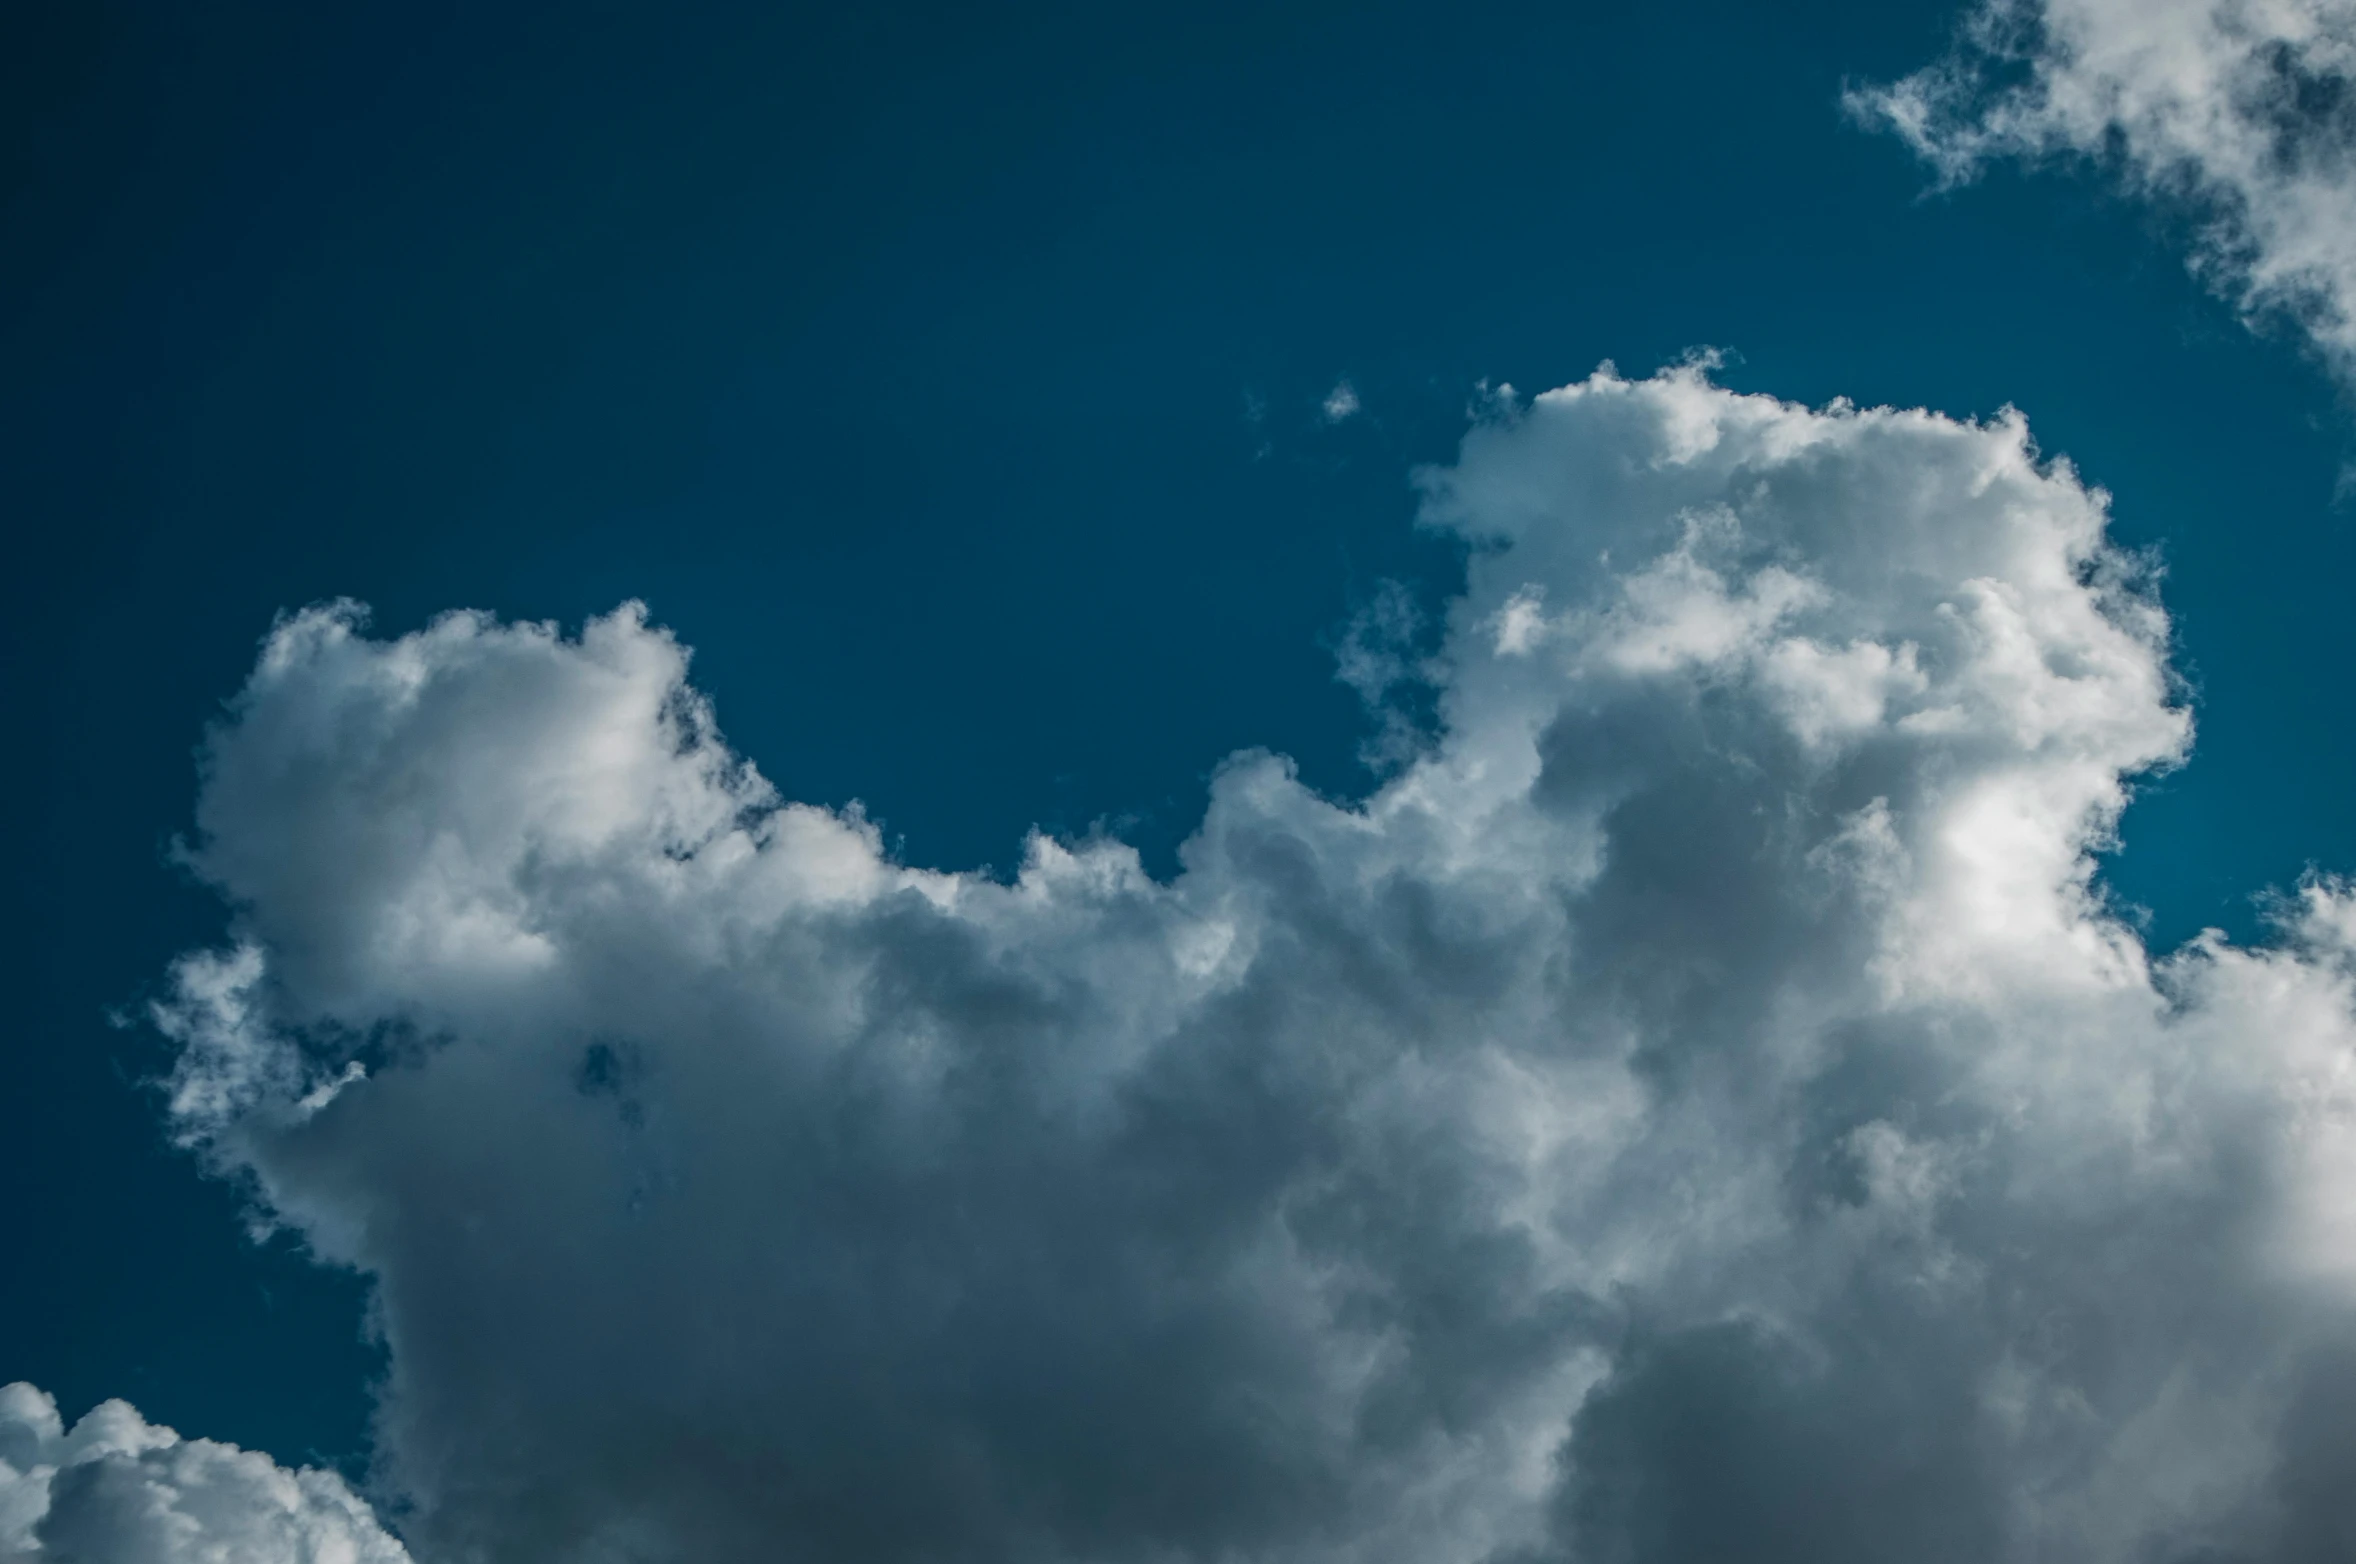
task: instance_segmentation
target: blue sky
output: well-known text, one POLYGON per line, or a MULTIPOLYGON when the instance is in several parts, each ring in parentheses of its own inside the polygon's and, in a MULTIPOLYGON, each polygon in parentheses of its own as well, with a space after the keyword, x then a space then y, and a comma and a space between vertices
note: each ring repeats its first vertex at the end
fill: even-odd
POLYGON ((675 8, 87 7, 14 17, 0 59, 0 457, 14 547, 5 678, 24 734, 5 775, 14 1021, 0 1050, 0 1156, 19 1199, 0 1309, 0 1379, 39 1383, 72 1413, 118 1395, 158 1422, 362 1477, 383 1350, 363 1339, 368 1281, 247 1231, 253 1189, 172 1145, 157 1087, 175 1049, 140 1019, 177 955, 224 939, 223 877, 175 858, 196 824, 197 748, 280 614, 350 597, 394 638, 455 607, 579 628, 631 598, 678 636, 730 742, 793 800, 864 810, 905 865, 1014 874, 1029 830, 1126 840, 1167 881, 1228 754, 1277 750, 1326 798, 1363 799, 1384 779, 1359 757, 1378 724, 1334 671, 1353 622, 1400 582, 1431 651, 1478 543, 1418 521, 1417 469, 1451 462, 1488 388, 1563 386, 1610 362, 1635 379, 1714 348, 1716 384, 1799 402, 2026 413, 2038 445, 2111 494, 2114 538, 2155 553, 2198 740, 2184 767, 2140 782, 2102 876, 2166 952, 2208 925, 2260 937, 2263 894, 2356 862, 2343 603, 2356 558, 2340 487, 2353 437, 2331 360, 2282 315, 2250 321, 2188 266, 2197 219, 2096 167, 1999 159, 1957 189, 1841 100, 1945 56, 1961 15, 1948 5, 1042 7, 675 8))

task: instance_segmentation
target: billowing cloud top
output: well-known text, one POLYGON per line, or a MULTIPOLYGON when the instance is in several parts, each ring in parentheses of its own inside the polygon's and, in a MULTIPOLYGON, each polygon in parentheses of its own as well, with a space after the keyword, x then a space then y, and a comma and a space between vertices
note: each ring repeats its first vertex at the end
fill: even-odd
POLYGON ((261 1455, 205 1439, 183 1440, 171 1429, 149 1424, 121 1400, 103 1403, 66 1431, 53 1398, 24 1383, 0 1386, 0 1564, 379 1564, 409 1564, 409 1555, 336 1474, 317 1470, 286 1471, 261 1455))
POLYGON ((571 638, 466 613, 382 642, 345 606, 287 619, 207 750, 194 863, 237 908, 239 944, 185 960, 159 1019, 183 1046, 173 1105, 181 1133, 327 1257, 374 1278, 391 1355, 380 1454, 422 1560, 552 1560, 1977 1561, 2323 1557, 2356 1523, 2356 1133, 2349 976, 2356 907, 2329 883, 2305 888, 2275 949, 2203 941, 2157 962, 2093 889, 2092 862, 2138 773, 2176 761, 2189 739, 2147 575, 2106 543, 2104 497, 2034 451, 2023 425, 1733 396, 1690 369, 1632 383, 1607 374, 1499 411, 1426 486, 1427 518, 1478 543, 1437 664, 1442 730, 1362 805, 1319 798, 1268 754, 1231 759, 1170 883, 1117 843, 1035 840, 1011 883, 898 864, 862 817, 784 802, 722 742, 676 643, 629 606, 571 638))
POLYGON ((2063 154, 2104 158, 2141 190, 2190 200, 2207 220, 2194 261, 2210 281, 2248 310, 2286 310, 2301 322, 2344 381, 2356 382, 2356 65, 2356 0, 1980 0, 1957 54, 1892 86, 1854 94, 1851 106, 1897 130, 1949 180, 1963 179, 1991 157, 2063 154))

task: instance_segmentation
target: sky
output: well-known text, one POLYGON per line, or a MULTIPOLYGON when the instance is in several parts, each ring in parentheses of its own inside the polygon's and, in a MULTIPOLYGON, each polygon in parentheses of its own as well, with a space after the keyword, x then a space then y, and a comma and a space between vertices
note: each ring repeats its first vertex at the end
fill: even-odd
POLYGON ((2351 1078, 2356 756, 2342 656, 2356 357, 2356 14, 2338 0, 1989 6, 561 7, 20 7, 0 26, 0 472, 9 527, 8 991, 0 1133, 12 1203, 0 1354, 0 1559, 481 1559, 2318 1559, 2346 1556, 2356 1325, 2351 1078))

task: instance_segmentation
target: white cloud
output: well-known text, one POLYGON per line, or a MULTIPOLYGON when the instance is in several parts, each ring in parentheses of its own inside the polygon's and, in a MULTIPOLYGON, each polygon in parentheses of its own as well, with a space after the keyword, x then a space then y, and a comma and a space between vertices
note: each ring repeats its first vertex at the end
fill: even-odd
POLYGON ((1955 55, 1889 87, 1852 94, 1852 108, 1895 129, 1949 181, 1960 181, 1992 158, 2067 155, 2097 159, 2144 192, 2186 202, 2204 219, 2194 265, 2209 282, 2249 312, 2283 311, 2297 319, 2342 379, 2356 378, 2356 36, 2353 0, 1980 0, 1955 55))
POLYGON ((1351 382, 1346 377, 1338 381, 1322 402, 1321 411, 1324 420, 1330 424, 1342 422, 1358 413, 1362 406, 1360 398, 1351 382))
POLYGON ((234 950, 190 958, 161 1020, 182 1043, 179 1128, 326 1257, 373 1277, 391 1358, 379 1452, 427 1559, 1469 1561, 2292 1560, 2352 1521, 2356 1167, 2356 901, 2318 882, 2272 950, 2207 941, 2159 961, 2101 904, 2091 865, 2137 774, 2183 754, 2161 610, 2106 538, 2103 498, 2033 451, 2024 426, 1730 395, 1692 368, 1633 383, 1605 373, 1487 420, 1424 486, 1427 519, 1479 541, 1437 660, 1442 730, 1361 806, 1321 799, 1265 754, 1230 760, 1175 881, 1157 884, 1119 844, 1036 841, 1012 884, 895 863, 865 819, 785 803, 723 744, 676 643, 629 607, 580 637, 465 614, 386 642, 341 607, 289 619, 207 751, 194 862, 238 909, 234 950))
POLYGON ((408 1564, 408 1552, 381 1528, 369 1508, 332 1471, 282 1469, 265 1456, 205 1439, 183 1440, 172 1429, 149 1424, 127 1403, 109 1400, 65 1430, 54 1399, 28 1384, 0 1386, 0 1564, 324 1564, 408 1564))

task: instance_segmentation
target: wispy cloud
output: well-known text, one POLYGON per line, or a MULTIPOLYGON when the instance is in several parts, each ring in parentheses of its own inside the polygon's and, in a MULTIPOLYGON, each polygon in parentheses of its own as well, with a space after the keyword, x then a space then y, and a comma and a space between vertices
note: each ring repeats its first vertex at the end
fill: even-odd
POLYGON ((1896 131, 1950 183, 1965 181, 1993 158, 2066 156, 2090 161, 2144 193, 2189 210, 2198 222, 2192 264, 2209 283, 2248 313, 2277 313, 2295 319, 2344 383, 2356 383, 2356 59, 2356 4, 2348 0, 1987 0, 1970 14, 1952 55, 1890 86, 1860 89, 1847 100, 1858 116, 1896 131))

